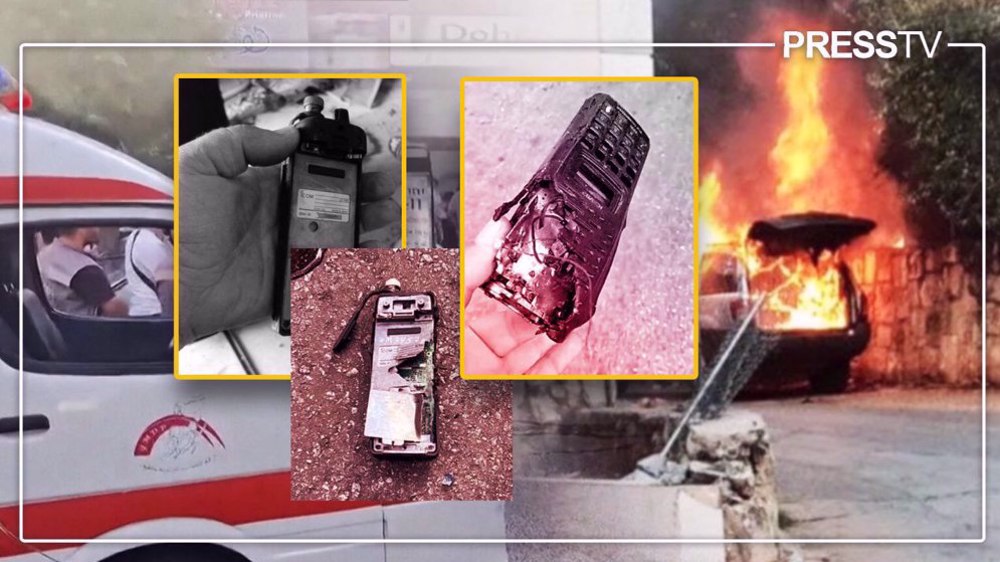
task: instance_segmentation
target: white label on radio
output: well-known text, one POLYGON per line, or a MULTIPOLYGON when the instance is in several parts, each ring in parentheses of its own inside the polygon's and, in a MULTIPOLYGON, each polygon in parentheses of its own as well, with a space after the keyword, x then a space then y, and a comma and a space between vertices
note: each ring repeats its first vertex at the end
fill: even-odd
POLYGON ((345 194, 309 189, 300 189, 296 209, 296 217, 304 219, 322 220, 340 222, 349 222, 351 197, 345 194))

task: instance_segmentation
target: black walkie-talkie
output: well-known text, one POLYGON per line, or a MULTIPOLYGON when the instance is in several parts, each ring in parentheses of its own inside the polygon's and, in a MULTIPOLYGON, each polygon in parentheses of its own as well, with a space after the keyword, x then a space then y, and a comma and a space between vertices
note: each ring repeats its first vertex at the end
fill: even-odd
POLYGON ((279 220, 273 317, 277 331, 283 335, 290 335, 290 248, 328 248, 357 247, 359 228, 357 215, 360 179, 362 171, 361 163, 366 153, 367 141, 364 130, 350 123, 347 109, 334 109, 332 120, 322 115, 324 103, 319 96, 307 96, 303 102, 304 110, 291 122, 300 132, 299 148, 282 165, 282 177, 279 201, 279 220))
POLYGON ((492 275, 482 286, 483 290, 536 325, 554 341, 562 341, 570 332, 593 316, 599 295, 609 272, 626 221, 628 208, 649 150, 649 138, 631 115, 608 94, 596 94, 586 100, 543 164, 515 198, 496 209, 493 217, 496 221, 517 205, 511 219, 512 226, 497 254, 492 275))

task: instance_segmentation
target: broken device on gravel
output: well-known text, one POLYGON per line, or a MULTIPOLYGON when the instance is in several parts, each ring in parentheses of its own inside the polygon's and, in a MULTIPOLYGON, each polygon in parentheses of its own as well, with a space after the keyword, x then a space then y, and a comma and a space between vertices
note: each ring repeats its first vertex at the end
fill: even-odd
POLYGON ((358 226, 357 213, 362 160, 367 151, 367 138, 364 130, 350 123, 348 109, 334 109, 333 118, 323 116, 324 101, 320 96, 307 96, 303 102, 304 110, 290 122, 300 133, 298 149, 282 164, 281 189, 279 193, 279 220, 273 317, 277 331, 282 335, 290 335, 290 273, 289 254, 291 248, 333 248, 354 247, 358 245, 358 226))
POLYGON ((609 272, 626 220, 628 208, 649 149, 649 138, 631 115, 609 95, 600 93, 587 99, 540 168, 515 198, 496 209, 493 219, 498 220, 516 205, 511 221, 512 226, 496 256, 494 271, 482 287, 485 292, 536 325, 554 341, 563 341, 572 330, 584 324, 593 316, 599 295, 609 272))
POLYGON ((365 422, 364 435, 370 439, 372 453, 377 455, 430 457, 437 456, 435 399, 434 394, 436 304, 432 293, 419 293, 404 295, 390 294, 399 289, 398 281, 391 280, 382 288, 368 294, 334 346, 335 353, 343 347, 360 311, 371 296, 378 295, 374 315, 370 388, 365 422))

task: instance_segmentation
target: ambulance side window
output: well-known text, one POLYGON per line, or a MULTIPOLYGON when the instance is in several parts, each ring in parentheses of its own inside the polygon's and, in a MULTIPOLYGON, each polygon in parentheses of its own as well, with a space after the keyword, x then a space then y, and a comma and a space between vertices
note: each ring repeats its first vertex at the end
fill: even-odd
POLYGON ((9 365, 16 368, 17 364, 18 342, 18 316, 19 300, 17 288, 18 284, 18 234, 16 228, 0 230, 0 358, 9 365))
POLYGON ((51 224, 25 230, 24 286, 19 307, 23 307, 25 321, 24 325, 25 359, 53 364, 79 366, 71 372, 122 374, 122 364, 128 364, 130 372, 172 372, 173 252, 170 230, 157 225, 83 224, 51 224))
POLYGON ((168 303, 159 302, 164 283, 172 283, 172 248, 168 231, 156 228, 63 225, 35 231, 34 240, 39 274, 46 301, 55 311, 70 315, 96 317, 170 317, 172 310, 168 303))

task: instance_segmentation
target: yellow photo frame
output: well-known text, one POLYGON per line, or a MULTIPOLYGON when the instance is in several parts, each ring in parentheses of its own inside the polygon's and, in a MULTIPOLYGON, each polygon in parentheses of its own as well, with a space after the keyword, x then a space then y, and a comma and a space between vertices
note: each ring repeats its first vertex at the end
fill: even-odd
POLYGON ((460 197, 459 238, 460 288, 465 286, 465 249, 466 243, 465 220, 465 151, 466 133, 465 128, 466 84, 473 82, 650 82, 689 83, 693 89, 693 138, 693 176, 692 194, 694 225, 692 249, 693 257, 693 337, 692 346, 693 354, 692 373, 686 374, 482 374, 468 373, 466 369, 465 336, 465 299, 460 299, 459 322, 463 328, 459 330, 460 348, 460 376, 467 380, 695 380, 699 374, 699 341, 698 324, 699 290, 698 272, 699 268, 698 196, 699 174, 699 85, 697 77, 616 77, 600 76, 578 77, 492 76, 466 76, 460 80, 460 197))

